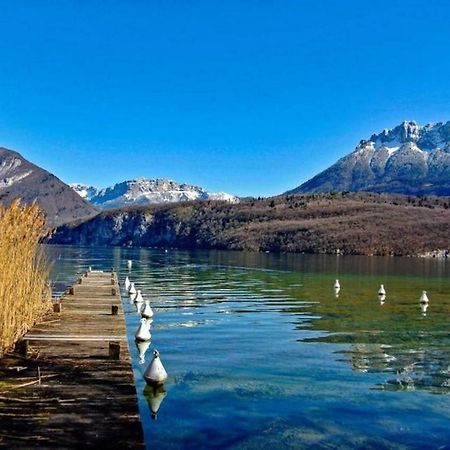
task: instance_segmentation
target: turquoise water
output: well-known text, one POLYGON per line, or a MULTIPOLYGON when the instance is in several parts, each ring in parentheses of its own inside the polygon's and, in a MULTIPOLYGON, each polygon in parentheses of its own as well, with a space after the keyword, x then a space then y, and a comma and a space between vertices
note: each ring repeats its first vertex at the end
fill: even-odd
POLYGON ((117 268, 122 281, 127 274, 150 300, 155 314, 151 329, 152 341, 142 365, 133 338, 139 321, 134 304, 123 298, 140 409, 148 448, 237 448, 242 449, 271 448, 450 448, 450 333, 449 326, 450 298, 450 261, 414 259, 311 255, 277 255, 256 253, 160 250, 100 248, 50 247, 49 251, 55 261, 53 272, 56 291, 60 290, 89 265, 99 269, 117 268), (156 347, 170 377, 161 392, 146 388, 142 375, 156 347), (422 290, 427 290, 431 302, 425 314, 420 308, 419 299, 422 290), (388 291, 385 301, 381 303, 376 291, 382 282, 388 291), (337 297, 333 287, 335 278, 340 279, 341 289, 337 297), (127 259, 134 260, 131 272, 126 267, 127 259))

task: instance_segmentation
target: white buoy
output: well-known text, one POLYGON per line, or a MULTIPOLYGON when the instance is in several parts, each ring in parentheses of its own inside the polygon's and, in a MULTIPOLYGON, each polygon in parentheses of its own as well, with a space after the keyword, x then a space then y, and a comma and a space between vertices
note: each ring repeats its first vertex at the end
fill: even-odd
POLYGON ((153 317, 153 311, 148 300, 146 300, 144 305, 142 309, 141 310, 141 316, 147 319, 153 317))
POLYGON ((137 294, 137 293, 134 282, 132 282, 131 281, 130 286, 128 290, 129 294, 132 295, 137 294))
POLYGON ((420 303, 428 303, 429 301, 427 294, 427 292, 426 291, 422 291, 422 293, 420 299, 420 303))
POLYGON ((136 345, 139 353, 139 362, 140 364, 144 364, 145 360, 145 355, 147 351, 151 344, 151 341, 149 340, 145 341, 136 341, 136 345))
POLYGON ((124 284, 126 290, 128 291, 130 287, 130 281, 128 276, 126 276, 124 284))
POLYGON ((92 268, 90 265, 88 268, 88 272, 92 272, 92 268))
POLYGON ((135 339, 138 341, 148 341, 151 339, 151 335, 148 327, 146 323, 146 319, 144 318, 140 320, 140 324, 135 334, 135 339))
POLYGON ((335 296, 337 298, 339 297, 340 287, 335 288, 337 287, 334 288, 335 296))
POLYGON ((141 293, 141 290, 137 290, 137 294, 134 300, 137 303, 142 303, 144 300, 141 293))
POLYGON ((378 295, 386 295, 386 291, 383 284, 381 284, 379 289, 378 291, 378 295))
POLYGON ((340 284, 338 279, 337 278, 334 284, 334 288, 336 289, 340 289, 340 284))
POLYGON ((423 316, 426 316, 426 312, 429 305, 428 303, 421 303, 420 305, 421 311, 423 316))
POLYGON ((386 296, 385 294, 381 294, 381 296, 379 293, 379 297, 380 305, 383 305, 385 302, 386 296))
POLYGON ((168 376, 166 371, 160 359, 158 350, 155 350, 153 354, 153 358, 150 364, 144 373, 144 378, 148 384, 153 385, 159 385, 163 384, 166 380, 168 376))
POLYGON ((132 267, 132 260, 128 260, 127 262, 127 266, 130 270, 132 267))

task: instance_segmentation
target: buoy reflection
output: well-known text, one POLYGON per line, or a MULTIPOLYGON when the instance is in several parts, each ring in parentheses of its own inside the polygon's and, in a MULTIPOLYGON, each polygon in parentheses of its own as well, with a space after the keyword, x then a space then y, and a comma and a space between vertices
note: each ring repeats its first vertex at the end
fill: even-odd
POLYGON ((144 364, 145 362, 145 357, 146 353, 149 348, 151 344, 151 341, 149 340, 147 341, 136 341, 136 346, 138 350, 139 354, 139 364, 144 364))
POLYGON ((426 316, 426 314, 429 304, 427 303, 421 303, 420 305, 421 311, 423 316, 426 316))
POLYGON ((167 392, 164 387, 165 386, 159 385, 161 386, 146 386, 143 392, 149 406, 151 413, 151 417, 153 420, 157 420, 157 415, 163 401, 167 394, 167 392))

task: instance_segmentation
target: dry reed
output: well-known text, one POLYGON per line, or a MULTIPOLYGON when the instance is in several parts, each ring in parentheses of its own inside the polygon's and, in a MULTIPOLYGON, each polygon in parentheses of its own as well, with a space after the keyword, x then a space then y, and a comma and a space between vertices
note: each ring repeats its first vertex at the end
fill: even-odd
POLYGON ((14 344, 35 322, 42 318, 51 306, 51 290, 49 282, 49 270, 39 243, 46 234, 45 217, 37 205, 22 205, 19 200, 15 200, 7 207, 0 205, 0 356, 14 344))

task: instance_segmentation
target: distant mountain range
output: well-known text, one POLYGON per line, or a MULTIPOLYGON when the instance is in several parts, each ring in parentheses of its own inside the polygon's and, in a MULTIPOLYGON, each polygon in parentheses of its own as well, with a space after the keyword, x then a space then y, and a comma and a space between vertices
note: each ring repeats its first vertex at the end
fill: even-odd
POLYGON ((369 140, 362 140, 353 152, 338 161, 330 167, 298 187, 287 192, 288 194, 297 193, 318 193, 322 192, 365 191, 391 193, 398 193, 412 195, 450 195, 450 122, 433 124, 422 126, 413 121, 406 121, 394 128, 371 136, 369 140))
POLYGON ((28 161, 17 152, 4 148, 0 148, 0 201, 7 204, 16 197, 20 198, 24 203, 31 203, 36 200, 41 207, 46 213, 48 225, 55 226, 80 218, 88 218, 98 213, 98 209, 77 195, 73 190, 54 175, 28 161))
POLYGON ((131 206, 140 206, 152 204, 169 203, 193 200, 220 200, 234 203, 238 201, 237 197, 223 192, 217 193, 211 193, 197 186, 181 183, 165 179, 151 179, 139 178, 122 182, 106 188, 101 189, 83 184, 72 184, 71 187, 83 198, 102 209, 113 209, 131 206))

